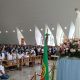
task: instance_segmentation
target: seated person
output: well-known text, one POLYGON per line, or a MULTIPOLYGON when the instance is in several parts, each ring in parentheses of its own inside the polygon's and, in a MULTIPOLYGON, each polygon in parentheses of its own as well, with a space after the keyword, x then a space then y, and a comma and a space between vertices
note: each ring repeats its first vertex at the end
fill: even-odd
POLYGON ((25 52, 24 54, 24 58, 30 57, 29 56, 29 52, 25 52))
POLYGON ((31 52, 31 53, 34 57, 36 55, 35 51, 32 47, 31 52))
POLYGON ((17 56, 16 52, 15 51, 14 49, 12 52, 12 59, 15 60, 16 60, 17 56))
POLYGON ((17 58, 19 59, 23 58, 24 54, 20 52, 17 53, 17 58))
POLYGON ((12 60, 12 53, 10 52, 11 53, 7 53, 7 60, 12 60))
POLYGON ((4 66, 2 66, 2 61, 0 61, 0 78, 3 79, 8 79, 9 77, 9 75, 5 74, 4 66))
POLYGON ((3 60, 5 59, 5 53, 2 52, 0 55, 0 59, 3 60))

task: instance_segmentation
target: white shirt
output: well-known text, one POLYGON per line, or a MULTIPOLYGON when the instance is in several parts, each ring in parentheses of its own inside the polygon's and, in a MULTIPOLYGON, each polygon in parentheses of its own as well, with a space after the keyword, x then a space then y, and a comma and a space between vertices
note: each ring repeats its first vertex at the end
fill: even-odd
POLYGON ((2 60, 2 56, 0 56, 0 60, 2 60))
POLYGON ((4 53, 0 53, 2 54, 2 60, 6 59, 5 58, 5 54, 4 53))
POLYGON ((7 54, 7 58, 8 60, 12 60, 12 54, 8 53, 7 54))
POLYGON ((29 56, 27 51, 24 55, 24 58, 30 57, 29 56))
POLYGON ((44 49, 42 49, 42 53, 44 53, 44 49))
MULTIPOLYGON (((4 74, 5 74, 4 67, 5 66, 0 65, 0 69, 3 73, 4 74)), ((2 75, 0 72, 0 77, 2 75)))
POLYGON ((12 53, 12 59, 15 60, 17 56, 16 53, 12 53))
POLYGON ((25 54, 17 54, 18 59, 21 59, 24 55, 25 54))
POLYGON ((31 51, 32 54, 35 54, 35 52, 33 48, 31 51))
POLYGON ((38 48, 38 52, 40 52, 41 48, 38 48))

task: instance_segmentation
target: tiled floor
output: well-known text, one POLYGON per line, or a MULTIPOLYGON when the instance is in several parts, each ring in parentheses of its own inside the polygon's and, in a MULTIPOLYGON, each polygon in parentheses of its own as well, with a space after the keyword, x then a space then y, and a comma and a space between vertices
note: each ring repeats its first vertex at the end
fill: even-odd
MULTIPOLYGON (((10 79, 8 80, 30 80, 31 78, 34 74, 36 71, 39 75, 41 71, 41 65, 36 65, 33 67, 26 67, 28 66, 23 67, 23 68, 20 72, 19 70, 9 71, 8 74, 10 75, 10 79)), ((49 61, 49 70, 50 70, 54 61, 49 61)), ((38 75, 36 80, 39 80, 40 79, 40 75, 39 77, 38 75)))

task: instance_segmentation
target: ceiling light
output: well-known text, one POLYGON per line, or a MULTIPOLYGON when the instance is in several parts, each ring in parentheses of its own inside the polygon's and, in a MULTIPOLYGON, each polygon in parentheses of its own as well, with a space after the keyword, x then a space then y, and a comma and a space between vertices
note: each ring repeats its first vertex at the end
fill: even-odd
POLYGON ((12 31, 15 32, 15 30, 12 31))
POLYGON ((43 31, 43 28, 41 28, 41 31, 43 31))
POLYGON ((32 31, 32 29, 28 30, 31 31, 32 31))
POLYGON ((67 27, 64 27, 64 29, 67 29, 67 27))
POLYGON ((54 30, 54 27, 51 29, 54 30))
POLYGON ((7 29, 6 32, 7 33, 8 33, 7 29))
POLYGON ((1 35, 1 30, 0 33, 1 35))
POLYGON ((23 32, 23 30, 20 31, 23 32))

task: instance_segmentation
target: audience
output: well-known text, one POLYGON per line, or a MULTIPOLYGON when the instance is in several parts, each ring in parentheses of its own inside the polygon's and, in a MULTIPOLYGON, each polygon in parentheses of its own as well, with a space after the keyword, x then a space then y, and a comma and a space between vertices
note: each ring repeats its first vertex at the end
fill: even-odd
MULTIPOLYGON (((24 45, 12 45, 8 44, 10 45, 6 44, 0 44, 0 59, 3 60, 7 59, 8 60, 13 60, 18 59, 25 58, 29 57, 29 54, 36 56, 39 55, 43 55, 44 54, 44 50, 43 46, 38 46, 24 45)), ((56 55, 57 52, 57 56, 59 52, 59 48, 55 46, 49 46, 48 48, 48 52, 49 56, 52 55, 56 55)), ((65 47, 61 47, 61 49, 63 48, 65 47)))

